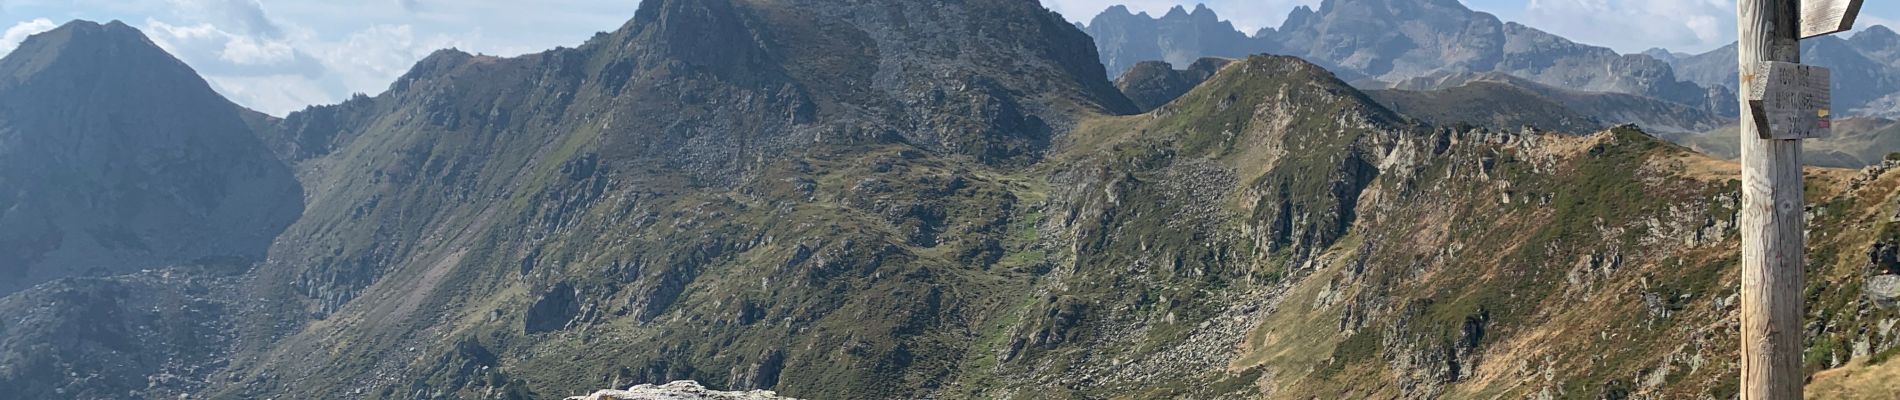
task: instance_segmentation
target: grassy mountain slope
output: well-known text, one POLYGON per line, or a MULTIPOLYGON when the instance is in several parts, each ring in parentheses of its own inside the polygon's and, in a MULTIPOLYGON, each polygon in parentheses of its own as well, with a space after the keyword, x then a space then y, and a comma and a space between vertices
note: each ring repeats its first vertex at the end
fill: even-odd
MULTIPOLYGON (((1262 189, 1246 183, 1327 175, 1326 184, 1292 192, 1334 207, 1291 207, 1294 221, 1328 221, 1332 215, 1356 215, 1349 227, 1298 247, 1259 246, 1209 270, 1260 272, 1266 283, 1238 284, 1192 298, 1222 300, 1185 324, 1218 333, 1239 320, 1254 328, 1239 345, 1213 341, 1212 349, 1231 349, 1227 372, 1174 386, 1190 388, 1250 386, 1269 397, 1515 397, 1546 394, 1558 397, 1723 397, 1733 389, 1734 313, 1734 168, 1633 130, 1619 129, 1588 136, 1373 129, 1344 141, 1307 142, 1342 129, 1307 129, 1278 141, 1251 135, 1275 115, 1305 115, 1352 125, 1353 117, 1326 112, 1283 113, 1288 104, 1330 104, 1322 97, 1301 96, 1299 102, 1226 101, 1233 81, 1290 75, 1268 67, 1274 59, 1256 58, 1233 67, 1173 105, 1162 108, 1100 147, 1151 155, 1142 161, 1114 163, 1132 169, 1167 169, 1242 154, 1231 166, 1241 184, 1213 200, 1217 226, 1232 226, 1243 243, 1285 243, 1275 230, 1286 225, 1258 217, 1287 211, 1288 207, 1260 209, 1262 189), (1254 303, 1222 297, 1234 293, 1265 293, 1254 303), (1323 163, 1286 170, 1293 156, 1323 163), (1326 165, 1376 165, 1371 171, 1326 165), (1175 137, 1168 126, 1193 126, 1175 137)), ((1875 274, 1892 274, 1886 241, 1900 175, 1878 169, 1865 172, 1814 170, 1813 257, 1809 367, 1818 371, 1895 346, 1894 332, 1877 328, 1900 320, 1891 309, 1882 309, 1858 286, 1875 274)), ((1238 90, 1266 100, 1291 90, 1238 90)), ((1160 382, 1142 382, 1119 390, 1170 386, 1160 382)), ((1197 244, 1221 250, 1223 241, 1195 240, 1197 244)), ((1169 392, 1127 392, 1144 399, 1169 392)))
MULTIPOLYGON (((503 398, 505 400, 573 395, 601 388, 693 378, 713 388, 771 388, 794 398, 1146 399, 1146 398, 1732 398, 1735 296, 1737 169, 1626 127, 1584 135, 1430 127, 1389 109, 1320 67, 1296 58, 1255 56, 1220 67, 1207 81, 1145 115, 1102 80, 1085 36, 1038 5, 1005 0, 948 3, 653 0, 624 28, 578 47, 507 59, 443 51, 423 61, 385 93, 278 119, 251 118, 271 151, 297 162, 310 196, 303 216, 277 239, 268 260, 236 277, 206 278, 244 301, 202 322, 156 332, 58 317, 116 312, 147 319, 151 300, 231 305, 227 297, 172 296, 193 286, 160 276, 64 281, 0 301, 0 337, 74 337, 119 356, 110 343, 149 340, 164 355, 169 349, 208 349, 215 372, 144 363, 99 375, 115 392, 150 371, 179 375, 195 398, 503 398), (112 298, 88 293, 172 287, 149 294, 112 298), (210 343, 155 339, 165 331, 210 343), (99 303, 59 303, 61 296, 102 299, 99 303)), ((1861 368, 1900 347, 1898 294, 1881 292, 1878 283, 1900 279, 1900 171, 1812 169, 1809 369, 1861 368)), ((0 338, 0 356, 59 366, 60 359, 0 338)), ((1874 381, 1835 378, 1860 369, 1820 374, 1823 390, 1881 390, 1874 381)), ((0 363, 0 378, 31 375, 0 363)))
MULTIPOLYGON (((322 287, 291 311, 321 315, 269 347, 244 352, 233 368, 244 378, 213 393, 232 398, 293 390, 344 391, 369 398, 561 395, 598 387, 691 378, 719 387, 772 387, 787 395, 818 398, 1248 398, 1476 396, 1719 396, 1733 388, 1732 331, 1735 184, 1731 168, 1634 130, 1620 129, 1583 137, 1432 129, 1412 124, 1314 65, 1289 58, 1257 57, 1233 64, 1180 99, 1145 115, 1085 117, 1034 165, 1000 163, 903 142, 838 143, 772 158, 714 187, 698 171, 648 167, 655 161, 597 150, 546 145, 497 192, 451 203, 475 205, 430 213, 415 235, 431 239, 395 253, 380 278, 329 307, 322 287)), ((1876 265, 1900 174, 1816 170, 1814 315, 1811 367, 1818 371, 1900 343, 1875 327, 1897 320, 1893 311, 1873 307, 1857 284, 1882 270, 1876 265)), ((347 148, 309 165, 351 165, 373 152, 347 148)), ((294 229, 280 247, 335 240, 294 229)), ((366 210, 389 214, 422 200, 380 200, 366 210)), ((461 147, 427 154, 484 154, 461 147)))
POLYGON ((215 388, 213 395, 247 398, 304 389, 373 397, 563 394, 565 390, 691 377, 716 387, 774 387, 806 397, 904 397, 942 385, 968 341, 953 334, 981 304, 966 295, 1008 288, 985 273, 1014 241, 1007 227, 1022 190, 988 169, 1036 162, 1056 136, 1084 116, 1132 109, 1107 81, 1080 31, 1033 3, 988 0, 950 7, 900 3, 676 1, 649 1, 626 27, 577 47, 506 60, 444 51, 430 57, 380 96, 290 115, 280 143, 310 143, 302 170, 313 191, 308 213, 282 237, 250 290, 280 302, 257 311, 260 318, 309 318, 306 324, 252 324, 232 370, 245 378, 215 388))

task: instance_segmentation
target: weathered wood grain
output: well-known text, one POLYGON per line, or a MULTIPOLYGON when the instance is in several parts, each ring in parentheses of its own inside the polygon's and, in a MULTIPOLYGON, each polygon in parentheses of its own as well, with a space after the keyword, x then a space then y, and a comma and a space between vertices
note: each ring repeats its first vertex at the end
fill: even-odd
POLYGON ((1853 26, 1863 4, 1863 0, 1801 0, 1800 7, 1800 31, 1799 38, 1804 39, 1827 35, 1850 30, 1853 26))
POLYGON ((1758 63, 1755 74, 1749 77, 1751 81, 1745 99, 1751 110, 1757 126, 1762 127, 1763 139, 1808 139, 1829 137, 1831 133, 1832 119, 1830 107, 1831 97, 1831 74, 1827 69, 1816 66, 1774 61, 1758 63))
MULTIPOLYGON (((1745 400, 1778 400, 1801 399, 1804 376, 1801 359, 1803 337, 1802 288, 1805 255, 1803 175, 1800 158, 1802 143, 1798 140, 1762 139, 1764 126, 1759 125, 1749 104, 1743 97, 1740 140, 1743 183, 1740 221, 1742 254, 1741 327, 1741 398, 1745 400)), ((1767 72, 1758 70, 1764 61, 1800 62, 1796 0, 1738 0, 1739 62, 1744 77, 1740 97, 1752 92, 1755 79, 1747 78, 1767 72)))

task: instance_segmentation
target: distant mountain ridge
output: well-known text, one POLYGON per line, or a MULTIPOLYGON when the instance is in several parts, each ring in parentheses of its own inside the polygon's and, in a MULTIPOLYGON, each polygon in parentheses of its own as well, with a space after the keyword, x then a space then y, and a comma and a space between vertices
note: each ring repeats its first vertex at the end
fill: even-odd
MULTIPOLYGON (((1132 13, 1124 6, 1109 7, 1084 27, 1095 38, 1110 75, 1118 75, 1142 61, 1159 60, 1182 66, 1201 56, 1231 57, 1261 53, 1294 55, 1321 64, 1361 89, 1386 89, 1420 77, 1433 79, 1475 73, 1504 73, 1543 85, 1570 90, 1631 94, 1682 104, 1731 118, 1738 112, 1734 102, 1735 58, 1732 47, 1691 55, 1655 49, 1638 54, 1620 54, 1607 48, 1582 44, 1519 23, 1502 21, 1492 14, 1472 10, 1456 0, 1326 0, 1316 8, 1296 7, 1279 27, 1262 29, 1250 35, 1237 30, 1204 5, 1189 11, 1179 6, 1160 17, 1132 13)), ((1849 38, 1829 37, 1807 43, 1809 62, 1836 70, 1836 108, 1856 115, 1900 115, 1900 36, 1884 26, 1865 27, 1849 38)))
MULTIPOLYGON (((1888 117, 1900 117, 1900 75, 1900 36, 1887 26, 1875 25, 1859 29, 1850 36, 1828 36, 1802 41, 1803 63, 1829 68, 1834 78, 1832 94, 1834 109, 1849 115, 1888 117)), ((1739 72, 1735 45, 1731 44, 1705 53, 1682 57, 1669 62, 1682 78, 1706 87, 1722 87, 1732 90, 1738 87, 1739 72)), ((1734 101, 1727 101, 1726 105, 1734 108, 1734 101)))
POLYGON ((1316 9, 1304 6, 1295 8, 1278 28, 1265 28, 1252 35, 1241 34, 1203 5, 1190 13, 1178 8, 1159 18, 1128 14, 1126 7, 1112 7, 1093 20, 1086 30, 1095 36, 1111 75, 1132 66, 1131 55, 1166 56, 1158 59, 1178 64, 1203 56, 1235 57, 1239 54, 1271 53, 1298 56, 1328 68, 1362 89, 1380 89, 1413 78, 1466 73, 1502 72, 1552 86, 1576 90, 1637 94, 1702 107, 1724 94, 1676 78, 1668 63, 1643 55, 1621 55, 1607 48, 1584 45, 1521 24, 1504 22, 1491 14, 1471 10, 1456 0, 1326 0, 1316 9), (1148 41, 1128 39, 1133 31, 1157 35, 1148 41))
POLYGON ((1202 4, 1190 11, 1178 5, 1160 17, 1154 17, 1145 12, 1133 14, 1126 6, 1118 5, 1110 7, 1093 18, 1083 29, 1096 41, 1101 60, 1111 77, 1119 76, 1144 61, 1161 61, 1178 66, 1186 66, 1204 57, 1239 58, 1254 54, 1277 52, 1278 47, 1271 38, 1248 35, 1237 30, 1230 22, 1219 19, 1213 10, 1202 4))
POLYGON ((1389 89, 1367 91, 1370 95, 1399 112, 1425 119, 1438 125, 1463 123, 1500 129, 1517 129, 1520 124, 1572 133, 1595 132, 1623 124, 1636 124, 1658 136, 1672 141, 1721 126, 1731 119, 1700 108, 1638 95, 1565 89, 1542 84, 1505 73, 1491 72, 1417 78, 1400 83, 1389 89))

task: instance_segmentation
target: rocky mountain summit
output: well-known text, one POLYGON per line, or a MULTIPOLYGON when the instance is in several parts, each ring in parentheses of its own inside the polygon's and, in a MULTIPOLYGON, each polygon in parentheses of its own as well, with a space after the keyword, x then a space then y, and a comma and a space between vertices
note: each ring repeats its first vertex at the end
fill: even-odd
POLYGON ((0 61, 0 278, 0 296, 63 277, 111 275, 173 264, 224 258, 261 260, 272 239, 300 215, 303 191, 288 167, 266 149, 241 117, 246 111, 219 96, 195 72, 124 23, 77 22, 31 37, 0 61))

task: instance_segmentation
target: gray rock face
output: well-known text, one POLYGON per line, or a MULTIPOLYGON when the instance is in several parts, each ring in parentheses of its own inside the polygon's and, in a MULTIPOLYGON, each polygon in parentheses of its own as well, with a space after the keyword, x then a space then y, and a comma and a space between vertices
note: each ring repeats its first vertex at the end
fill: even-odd
POLYGON ((287 167, 265 148, 242 118, 243 110, 220 97, 190 69, 125 24, 77 22, 30 38, 0 62, 0 295, 65 276, 116 274, 154 266, 212 258, 262 259, 273 237, 296 219, 302 208, 301 188, 287 167))
POLYGON ((1143 61, 1161 61, 1176 65, 1188 65, 1203 57, 1238 58, 1253 54, 1272 52, 1276 47, 1271 38, 1250 36, 1236 30, 1230 22, 1221 20, 1215 12, 1204 5, 1197 5, 1192 12, 1178 6, 1158 18, 1145 13, 1133 14, 1127 7, 1118 5, 1109 8, 1092 19, 1085 30, 1096 41, 1101 60, 1110 76, 1122 76, 1143 61))
POLYGON ((798 400, 788 397, 782 397, 771 391, 757 390, 746 392, 710 390, 693 381, 676 381, 663 385, 642 384, 625 390, 602 390, 586 396, 571 396, 567 400, 798 400))
POLYGON ((230 330, 236 310, 240 305, 235 287, 241 278, 232 273, 244 270, 244 264, 171 268, 104 278, 65 278, 0 298, 0 314, 7 317, 0 325, 0 385, 10 397, 23 399, 88 398, 175 398, 204 388, 212 372, 223 365, 234 335, 230 330))
POLYGON ((1900 275, 1877 275, 1869 278, 1865 290, 1868 297, 1884 307, 1893 308, 1900 307, 1900 275))

